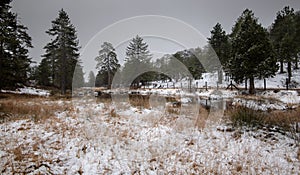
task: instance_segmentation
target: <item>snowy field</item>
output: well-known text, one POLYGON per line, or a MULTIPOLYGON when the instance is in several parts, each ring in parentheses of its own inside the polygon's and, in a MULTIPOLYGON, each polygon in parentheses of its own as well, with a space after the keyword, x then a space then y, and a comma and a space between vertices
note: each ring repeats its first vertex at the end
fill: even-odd
POLYGON ((169 113, 158 108, 147 109, 132 106, 127 103, 117 104, 112 104, 108 102, 101 102, 95 103, 90 100, 71 101, 67 100, 52 100, 47 98, 35 100, 26 100, 29 105, 39 105, 63 107, 52 116, 39 120, 35 120, 29 117, 22 117, 13 119, 3 118, 0 125, 0 155, 1 159, 0 170, 2 174, 113 174, 298 174, 300 170, 299 144, 287 135, 263 129, 256 130, 242 129, 229 129, 217 111, 209 115, 203 109, 198 118, 181 114, 169 113))
MULTIPOLYGON (((103 91, 113 95, 119 93, 129 94, 134 93, 150 97, 150 107, 135 106, 127 102, 119 102, 112 100, 100 101, 93 94, 87 98, 82 96, 72 99, 62 99, 52 98, 49 91, 29 87, 21 88, 15 91, 2 91, 2 93, 9 93, 16 94, 10 99, 0 99, 0 110, 6 110, 2 105, 7 104, 12 113, 0 112, 0 174, 300 174, 300 155, 299 140, 294 139, 288 134, 267 128, 254 129, 248 128, 234 128, 229 124, 224 111, 228 102, 233 106, 246 106, 253 109, 268 112, 272 110, 286 111, 299 109, 300 100, 299 91, 278 90, 260 91, 254 96, 244 95, 240 92, 235 90, 231 91, 223 89, 227 86, 228 81, 220 85, 221 89, 216 90, 216 74, 206 74, 203 79, 194 81, 199 86, 203 86, 206 81, 211 88, 207 91, 203 89, 191 92, 178 88, 189 84, 183 80, 175 84, 176 88, 170 88, 172 83, 155 82, 162 87, 170 87, 164 89, 156 88, 127 91, 122 92, 120 89, 103 91), (37 98, 23 97, 19 99, 18 94, 27 94, 39 96, 37 98), (177 103, 168 102, 164 99, 173 97, 177 103), (199 106, 195 109, 192 104, 196 102, 199 106), (210 110, 203 107, 208 103, 210 110), (219 104, 221 99, 227 102, 219 104), (16 114, 12 112, 17 110, 20 114, 16 114), (177 104, 182 105, 178 109, 177 104), (192 114, 193 110, 198 112, 192 114)), ((285 75, 283 74, 267 80, 268 87, 277 88, 284 88, 285 75)), ((293 80, 300 83, 300 73, 295 71, 293 80)), ((263 81, 257 80, 257 87, 263 87, 263 81)))

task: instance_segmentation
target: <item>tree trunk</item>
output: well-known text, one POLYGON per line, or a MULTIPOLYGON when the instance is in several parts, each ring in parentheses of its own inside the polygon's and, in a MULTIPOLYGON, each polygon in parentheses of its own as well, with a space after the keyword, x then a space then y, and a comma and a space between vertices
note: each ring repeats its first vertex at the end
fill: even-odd
POLYGON ((292 68, 291 63, 289 60, 287 69, 288 71, 288 83, 292 82, 291 81, 292 73, 292 68))
POLYGON ((249 94, 255 94, 255 87, 254 82, 254 78, 252 75, 249 79, 249 85, 250 83, 249 90, 249 94))
POLYGON ((280 74, 283 74, 284 73, 283 69, 284 65, 283 66, 283 61, 281 59, 280 64, 280 74))
POLYGON ((64 95, 66 94, 66 84, 67 74, 66 70, 67 71, 66 59, 66 55, 67 54, 63 53, 62 60, 62 66, 61 64, 62 69, 61 72, 62 70, 61 79, 61 94, 64 95))

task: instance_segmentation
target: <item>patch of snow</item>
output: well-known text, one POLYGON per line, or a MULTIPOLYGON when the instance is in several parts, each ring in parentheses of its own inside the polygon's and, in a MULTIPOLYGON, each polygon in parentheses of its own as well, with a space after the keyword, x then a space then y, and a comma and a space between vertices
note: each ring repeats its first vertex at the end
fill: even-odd
POLYGON ((15 91, 5 90, 1 90, 1 92, 6 93, 24 94, 32 95, 45 96, 49 96, 50 94, 51 93, 47 90, 39 89, 31 87, 26 87, 22 88, 19 88, 15 91))

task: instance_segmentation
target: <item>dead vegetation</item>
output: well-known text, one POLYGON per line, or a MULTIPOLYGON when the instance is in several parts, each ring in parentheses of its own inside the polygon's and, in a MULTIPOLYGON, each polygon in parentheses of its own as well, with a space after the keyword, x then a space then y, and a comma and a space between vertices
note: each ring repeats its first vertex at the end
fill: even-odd
POLYGON ((242 127, 244 126, 256 129, 266 128, 269 132, 278 132, 282 134, 287 135, 295 140, 298 145, 300 142, 300 108, 292 110, 288 110, 282 111, 278 110, 266 112, 259 111, 243 106, 238 107, 229 109, 227 112, 227 116, 232 123, 234 127, 242 127))
MULTIPOLYGON (((11 162, 3 172, 13 172, 21 174, 41 172, 44 168, 46 172, 51 172, 54 168, 64 164, 67 159, 53 158, 54 155, 66 145, 65 138, 78 138, 82 139, 77 145, 78 149, 73 150, 79 152, 76 159, 83 159, 92 149, 92 145, 86 146, 90 141, 96 138, 104 139, 107 137, 100 137, 100 135, 108 136, 114 145, 119 142, 126 146, 123 150, 139 139, 143 139, 139 133, 144 129, 144 125, 135 125, 133 117, 129 116, 123 116, 117 113, 121 108, 117 106, 110 105, 111 99, 107 99, 106 104, 98 111, 93 110, 97 105, 84 104, 82 109, 71 108, 68 100, 64 99, 59 101, 49 98, 8 97, 0 99, 1 108, 1 112, 12 115, 29 117, 33 113, 40 117, 38 121, 45 121, 46 118, 52 118, 43 123, 35 123, 31 121, 32 125, 26 124, 22 124, 15 130, 19 133, 23 133, 25 138, 27 132, 36 130, 33 126, 37 125, 50 132, 55 132, 54 136, 49 135, 47 138, 41 139, 37 136, 33 136, 35 140, 21 145, 15 146, 10 149, 12 157, 11 162), (55 111, 65 111, 63 117, 53 117, 55 111), (77 114, 81 114, 84 116, 92 116, 87 120, 79 120, 77 114), (99 127, 93 122, 106 123, 108 127, 99 127), (73 123, 67 123, 66 117, 69 116, 73 123), (86 128, 80 128, 82 123, 79 122, 86 122, 86 128), (80 143, 85 137, 87 142, 80 143), (95 133, 91 133, 92 129, 97 129, 95 133), (36 152, 41 152, 44 154, 35 155, 36 152), (28 162, 24 166, 22 162, 28 162), (47 153, 48 157, 42 156, 47 153), (61 139, 55 140, 56 137, 61 139)), ((169 139, 167 144, 171 143, 177 139, 182 140, 187 139, 186 144, 188 148, 186 152, 171 152, 163 158, 171 160, 186 167, 181 173, 188 174, 193 169, 196 174, 206 172, 221 174, 221 168, 228 167, 233 174, 240 174, 248 171, 250 166, 255 166, 265 168, 261 162, 256 163, 256 159, 249 158, 249 165, 241 163, 244 157, 246 160, 248 156, 237 155, 237 161, 229 160, 227 165, 214 162, 205 165, 205 161, 196 162, 202 158, 208 162, 211 160, 211 156, 220 157, 227 154, 222 154, 222 150, 226 150, 229 145, 225 145, 230 141, 227 140, 224 145, 217 145, 221 138, 214 136, 200 137, 202 142, 197 141, 197 139, 184 137, 178 138, 176 134, 176 139, 169 139), (203 148, 208 141, 212 147, 207 147, 208 152, 196 158, 197 152, 203 148), (193 149, 196 152, 188 152, 193 149)), ((147 126, 150 128, 145 134, 152 135, 160 139, 162 131, 166 131, 166 134, 170 134, 168 130, 164 130, 164 126, 180 131, 189 127, 205 128, 211 120, 217 120, 220 115, 216 112, 214 113, 209 109, 204 106, 199 106, 199 115, 194 118, 189 116, 180 118, 181 112, 186 113, 189 109, 184 105, 173 99, 166 99, 166 103, 170 105, 170 109, 177 109, 179 115, 171 112, 159 113, 154 112, 145 117, 141 116, 144 122, 146 121, 154 123, 147 126), (162 127, 157 133, 154 128, 162 127)), ((299 117, 300 109, 288 112, 274 111, 264 120, 269 123, 275 122, 280 123, 299 122, 299 117)), ((160 153, 153 149, 154 151, 149 159, 149 163, 145 167, 157 172, 165 172, 168 166, 165 162, 159 163, 159 157, 160 153)), ((134 104, 144 107, 145 109, 147 103, 145 98, 131 98, 134 104)), ((85 169, 81 167, 75 170, 79 174, 84 173, 85 169)), ((241 141, 241 134, 234 138, 234 143, 241 141)), ((257 153, 245 148, 245 155, 257 153)), ((135 151, 130 152, 130 154, 140 151, 138 146, 135 151)), ((94 145, 93 150, 97 150, 100 146, 94 145)), ((175 168, 171 172, 180 174, 175 168)), ((299 161, 300 150, 296 154, 299 161)), ((12 142, 11 137, 7 137, 9 142, 12 142)), ((19 138, 19 134, 15 134, 15 138, 19 138)), ((99 159, 99 167, 103 159, 99 159)), ((114 168, 108 166, 107 171, 114 168)), ((205 130, 201 133, 205 136, 205 130)), ((164 149, 168 151, 168 145, 164 149)), ((71 147, 65 150, 71 151, 71 147)), ((112 153, 118 153, 115 149, 112 153)), ((102 155, 98 152, 97 157, 102 155)), ((125 110, 128 108, 129 104, 127 104, 125 110)), ((113 154, 111 159, 115 158, 113 154)), ((134 167, 133 163, 129 165, 134 167)), ((112 169, 109 173, 113 173, 112 169)), ((164 153, 163 148, 161 153, 164 153)), ((259 153, 264 153, 260 150, 259 153)))
POLYGON ((34 120, 35 122, 40 121, 42 121, 55 115, 55 112, 61 111, 65 111, 70 109, 70 106, 66 99, 61 99, 61 103, 59 104, 58 104, 56 99, 50 98, 41 97, 29 95, 4 94, 1 94, 0 103, 0 122, 2 122, 17 119, 29 119, 27 118, 34 120))

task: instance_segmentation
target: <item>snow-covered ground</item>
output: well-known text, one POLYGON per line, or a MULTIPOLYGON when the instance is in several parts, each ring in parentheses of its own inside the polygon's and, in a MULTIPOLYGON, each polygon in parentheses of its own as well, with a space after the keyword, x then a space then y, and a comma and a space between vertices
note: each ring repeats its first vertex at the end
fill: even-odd
MULTIPOLYGON (((225 129, 229 127, 223 120, 223 107, 217 108, 213 107, 208 111, 201 109, 199 115, 189 115, 195 100, 216 101, 226 99, 231 99, 234 105, 242 105, 263 111, 274 110, 282 110, 299 107, 300 97, 297 91, 268 91, 260 92, 254 96, 241 96, 240 91, 232 90, 216 89, 217 74, 204 74, 204 79, 193 81, 194 85, 202 87, 207 83, 212 89, 199 89, 193 93, 183 88, 188 87, 188 81, 177 82, 174 89, 171 83, 156 82, 162 87, 169 87, 165 89, 156 88, 127 91, 118 89, 106 91, 113 95, 117 93, 138 93, 142 95, 149 95, 151 100, 158 105, 148 109, 132 106, 127 102, 97 102, 92 98, 75 98, 71 101, 65 100, 54 100, 36 101, 28 99, 28 106, 41 105, 66 106, 63 111, 57 111, 54 116, 47 118, 40 116, 41 121, 36 121, 33 116, 23 117, 7 120, 11 115, 0 114, 1 119, 0 126, 0 174, 155 174, 298 174, 300 170, 300 153, 299 142, 289 137, 290 135, 264 129, 255 130, 247 129, 225 129), (168 107, 174 107, 162 97, 172 97, 180 101, 182 106, 179 113, 168 111, 168 107), (158 99, 151 98, 157 95, 158 99)), ((49 96, 49 91, 27 87, 12 91, 1 91, 11 93, 49 96)), ((279 74, 275 77, 267 80, 267 88, 284 88, 285 74, 279 74)), ((294 73, 293 80, 300 83, 300 71, 294 73)), ((264 82, 260 80, 256 82, 256 87, 262 87, 264 82)), ((225 81, 218 87, 227 87, 229 81, 225 81)))
POLYGON ((299 95, 297 91, 290 91, 282 90, 278 92, 270 91, 265 91, 254 96, 245 97, 241 96, 235 97, 234 96, 232 105, 242 106, 240 105, 257 110, 265 111, 272 110, 279 110, 294 109, 300 106, 300 93, 299 95))
MULTIPOLYGON (((227 88, 231 81, 231 79, 224 74, 222 84, 218 84, 218 75, 215 71, 215 73, 203 73, 202 77, 203 78, 194 80, 190 83, 193 88, 203 88, 207 85, 208 88, 216 88, 218 87, 223 88, 227 88)), ((182 80, 175 82, 176 81, 170 82, 166 82, 158 81, 152 83, 156 85, 146 86, 148 88, 189 88, 190 82, 188 79, 182 79, 182 80)), ((278 73, 273 77, 267 78, 266 81, 266 87, 269 88, 286 88, 286 83, 287 73, 280 74, 278 73)), ((297 84, 291 85, 293 86, 289 88, 300 88, 300 69, 296 70, 295 69, 292 73, 293 77, 292 77, 291 81, 293 81, 297 84), (297 87, 292 87, 295 86, 297 87)), ((260 80, 256 79, 255 82, 255 87, 258 88, 264 88, 264 80, 260 80)), ((235 84, 233 80, 232 82, 238 87, 243 88, 245 87, 245 83, 235 84)))
POLYGON ((33 95, 44 96, 48 96, 50 95, 50 91, 42 89, 32 88, 34 87, 24 87, 22 88, 18 88, 18 89, 14 91, 8 90, 1 90, 1 92, 6 93, 24 94, 33 95))
MULTIPOLYGON (((177 115, 153 108, 152 110, 133 107, 126 103, 121 104, 97 103, 87 101, 73 101, 73 106, 64 111, 59 112, 54 116, 39 122, 28 119, 13 120, 0 123, 0 158, 0 171, 4 174, 97 174, 295 174, 300 173, 299 152, 299 147, 293 139, 279 133, 262 130, 252 131, 235 130, 230 132, 222 132, 225 125, 214 117, 202 120, 202 129, 196 128, 195 124, 199 118, 183 115, 177 115)), ((70 102, 58 101, 59 105, 70 105, 70 102)), ((46 103, 55 105, 56 101, 46 103)))

